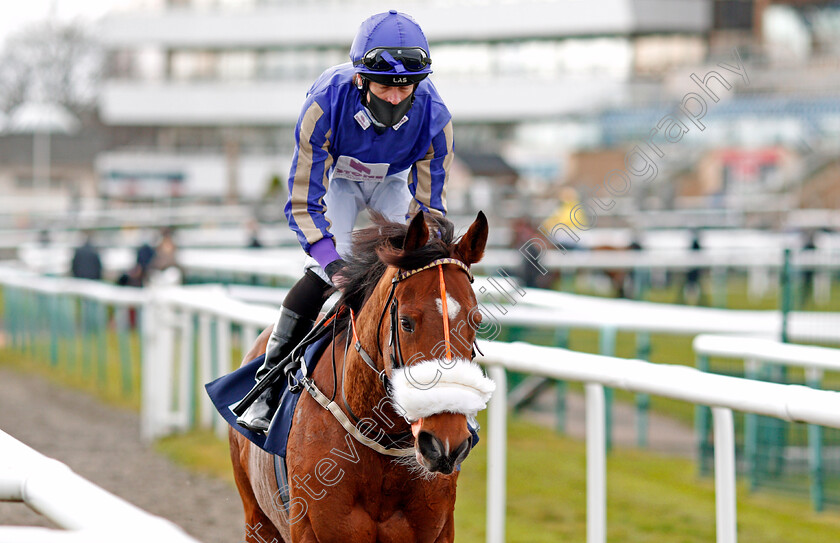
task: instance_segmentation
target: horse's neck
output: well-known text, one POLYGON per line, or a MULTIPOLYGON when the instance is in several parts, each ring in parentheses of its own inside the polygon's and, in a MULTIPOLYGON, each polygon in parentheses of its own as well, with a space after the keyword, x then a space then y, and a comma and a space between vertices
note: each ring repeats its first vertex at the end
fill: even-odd
MULTIPOLYGON (((372 418, 378 425, 384 416, 389 422, 384 423, 386 432, 397 430, 393 426, 405 423, 390 409, 377 409, 382 399, 386 397, 386 392, 379 378, 378 371, 385 367, 379 348, 379 340, 386 337, 388 321, 386 317, 380 324, 380 317, 391 286, 392 272, 390 268, 376 287, 374 292, 361 309, 356 318, 356 330, 362 347, 372 359, 378 370, 373 371, 351 344, 344 362, 347 366, 344 381, 344 390, 346 399, 355 415, 361 418, 372 418), (378 328, 381 323, 384 329, 378 333, 378 328)), ((387 356, 387 350, 382 353, 387 356)))

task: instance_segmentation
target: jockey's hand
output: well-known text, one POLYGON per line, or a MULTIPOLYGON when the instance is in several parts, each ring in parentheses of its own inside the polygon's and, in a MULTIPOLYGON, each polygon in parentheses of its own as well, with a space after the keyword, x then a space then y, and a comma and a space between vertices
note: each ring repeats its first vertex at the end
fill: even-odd
POLYGON ((346 266, 346 262, 342 259, 338 259, 328 264, 324 270, 330 279, 330 280, 337 289, 343 292, 345 287, 347 286, 347 278, 342 273, 346 266))

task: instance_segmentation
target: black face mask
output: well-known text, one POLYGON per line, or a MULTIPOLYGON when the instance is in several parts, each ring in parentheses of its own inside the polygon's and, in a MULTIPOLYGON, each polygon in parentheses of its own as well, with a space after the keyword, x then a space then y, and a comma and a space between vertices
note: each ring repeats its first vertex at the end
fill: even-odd
POLYGON ((372 92, 368 92, 369 99, 367 105, 370 112, 376 121, 387 127, 391 127, 400 122, 412 106, 415 98, 414 92, 407 98, 395 105, 392 104, 385 100, 379 98, 372 92))

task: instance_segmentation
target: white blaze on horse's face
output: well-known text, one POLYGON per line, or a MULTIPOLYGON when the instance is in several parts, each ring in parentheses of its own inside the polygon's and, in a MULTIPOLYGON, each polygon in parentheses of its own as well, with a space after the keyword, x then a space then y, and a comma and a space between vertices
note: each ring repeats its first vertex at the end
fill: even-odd
MULTIPOLYGON (((447 306, 448 316, 450 320, 454 320, 457 316, 461 309, 461 305, 450 295, 452 294, 447 293, 446 298, 447 302, 447 306)), ((435 301, 438 312, 443 316, 443 306, 442 299, 438 297, 435 301)))

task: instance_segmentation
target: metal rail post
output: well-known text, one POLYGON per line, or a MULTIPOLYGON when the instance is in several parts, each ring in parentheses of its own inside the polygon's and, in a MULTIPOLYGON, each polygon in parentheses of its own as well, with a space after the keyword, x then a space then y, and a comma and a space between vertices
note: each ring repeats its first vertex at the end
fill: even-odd
POLYGON ((587 383, 585 387, 586 417, 586 467, 587 481, 586 485, 587 509, 587 543, 605 543, 606 539, 606 454, 607 448, 606 417, 607 413, 605 400, 604 387, 599 384, 587 383))
POLYGON ((496 384, 496 391, 490 401, 488 409, 488 450, 487 473, 487 514, 486 521, 487 543, 503 543, 505 539, 506 487, 506 460, 507 434, 506 430, 507 418, 506 372, 504 368, 495 365, 488 368, 489 375, 496 384))

